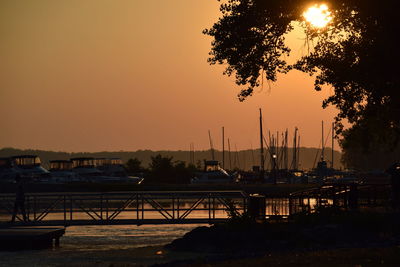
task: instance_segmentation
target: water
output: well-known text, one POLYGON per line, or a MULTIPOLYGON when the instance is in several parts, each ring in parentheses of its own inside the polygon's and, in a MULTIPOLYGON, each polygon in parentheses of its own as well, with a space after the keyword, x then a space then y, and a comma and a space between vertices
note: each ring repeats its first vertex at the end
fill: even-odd
MULTIPOLYGON (((91 226, 72 226, 67 228, 65 234, 61 239, 61 248, 57 249, 37 250, 30 250, 10 252, 0 252, 0 266, 104 266, 108 266, 115 263, 122 265, 150 265, 156 263, 179 259, 183 257, 188 257, 187 255, 171 253, 167 255, 163 252, 163 245, 183 236, 184 234, 201 225, 143 225, 139 226, 133 225, 91 226)), ((288 199, 268 199, 266 207, 266 215, 289 215, 289 203, 288 199)), ((203 209, 195 210, 189 217, 193 216, 197 218, 207 218, 209 214, 205 205, 203 209)), ((135 217, 134 210, 127 210, 118 215, 118 219, 126 219, 135 217)), ((45 219, 62 219, 64 215, 58 211, 46 215, 45 219)), ((219 209, 216 210, 216 218, 226 218, 227 215, 222 206, 218 205, 219 209)), ((90 219, 85 212, 74 211, 74 219, 90 219)), ((146 211, 146 218, 157 218, 161 216, 157 211, 146 211)), ((0 217, 0 221, 8 219, 10 215, 3 213, 0 217)), ((313 206, 317 203, 312 198, 309 204, 303 201, 303 204, 307 204, 313 206)), ((189 208, 190 204, 186 203, 182 207, 189 208)))
POLYGON ((60 239, 61 247, 56 249, 13 251, 0 251, 0 266, 90 266, 108 266, 114 263, 123 263, 129 265, 148 265, 159 262, 163 262, 175 259, 176 255, 170 258, 164 255, 157 255, 163 250, 162 246, 182 236, 191 230, 202 225, 144 225, 140 226, 130 225, 115 225, 113 226, 77 226, 67 227, 65 235, 60 239))
POLYGON ((64 236, 61 241, 63 250, 79 250, 84 251, 118 249, 127 249, 140 247, 165 245, 175 239, 181 237, 186 233, 200 225, 144 225, 140 226, 124 225, 114 225, 112 226, 76 226, 68 227, 64 236))

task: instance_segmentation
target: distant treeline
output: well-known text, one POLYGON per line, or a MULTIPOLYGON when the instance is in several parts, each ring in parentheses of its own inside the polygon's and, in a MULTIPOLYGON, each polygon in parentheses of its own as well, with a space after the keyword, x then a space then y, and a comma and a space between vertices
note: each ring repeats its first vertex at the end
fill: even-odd
MULTIPOLYGON (((0 157, 6 157, 26 154, 39 156, 44 166, 47 167, 49 160, 53 160, 68 159, 76 157, 112 158, 121 158, 125 163, 130 159, 136 158, 141 161, 141 165, 147 169, 151 161, 151 157, 158 155, 165 157, 173 157, 173 161, 183 161, 187 163, 191 163, 198 167, 202 166, 204 160, 211 160, 212 154, 210 150, 194 151, 194 161, 191 162, 191 156, 190 151, 164 151, 140 150, 129 152, 122 151, 116 152, 95 152, 91 153, 87 152, 71 153, 28 149, 2 148, 0 151, 0 157)), ((229 153, 225 150, 225 169, 237 169, 250 170, 252 166, 260 164, 260 149, 253 150, 242 150, 229 153)), ((316 166, 316 162, 320 159, 321 149, 301 147, 299 154, 300 158, 299 163, 299 169, 309 170, 316 166)), ((334 150, 334 168, 343 168, 341 161, 341 153, 334 150)), ((325 158, 328 162, 328 166, 330 166, 331 158, 331 148, 325 148, 325 158)), ((222 162, 222 151, 215 150, 215 160, 222 162)), ((293 150, 289 148, 288 155, 288 166, 291 166, 293 150)), ((267 157, 266 163, 266 168, 270 168, 270 163, 267 157)), ((281 158, 281 166, 284 166, 281 158)), ((283 157, 278 156, 278 159, 283 157)))

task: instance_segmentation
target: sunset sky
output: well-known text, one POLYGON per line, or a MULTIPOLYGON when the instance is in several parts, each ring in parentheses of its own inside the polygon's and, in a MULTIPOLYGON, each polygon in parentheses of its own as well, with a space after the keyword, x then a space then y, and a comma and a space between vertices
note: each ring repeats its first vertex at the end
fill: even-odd
MULTIPOLYGON (((322 109, 322 100, 334 92, 332 88, 317 92, 313 90, 313 80, 307 75, 293 70, 289 75, 279 76, 278 82, 260 89, 245 102, 239 102, 236 96, 241 89, 234 83, 234 78, 222 75, 224 66, 210 66, 207 61, 211 38, 202 34, 202 30, 211 26, 219 17, 219 2, 212 0, 72 0, 65 1, 43 0, 1 0, 0 5, 0 147, 29 148, 75 152, 82 151, 106 151, 148 149, 188 150, 192 141, 197 149, 209 149, 208 130, 211 130, 215 147, 221 150, 221 126, 225 127, 226 138, 230 137, 232 145, 236 144, 238 149, 256 148, 258 144, 258 108, 263 108, 265 128, 274 132, 289 129, 291 137, 295 126, 299 127, 302 146, 315 147, 319 146, 321 119, 326 122, 328 130, 336 112, 334 108, 322 109)), ((296 55, 307 52, 299 30, 287 39, 296 55)))

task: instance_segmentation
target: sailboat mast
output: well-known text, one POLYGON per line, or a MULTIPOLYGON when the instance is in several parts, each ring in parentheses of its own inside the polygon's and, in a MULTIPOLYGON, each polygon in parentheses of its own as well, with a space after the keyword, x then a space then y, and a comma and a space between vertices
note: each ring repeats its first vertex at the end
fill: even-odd
POLYGON ((333 170, 334 166, 334 122, 332 122, 332 150, 331 163, 331 167, 333 170))
POLYGON ((215 158, 213 146, 211 135, 210 130, 208 132, 209 136, 210 148, 211 150, 212 160, 215 160, 215 158))
POLYGON ((252 145, 252 143, 250 143, 251 145, 252 161, 252 166, 254 166, 255 165, 254 152, 252 145))
POLYGON ((262 111, 260 107, 259 111, 260 115, 259 117, 260 131, 260 179, 264 179, 264 151, 263 146, 264 148, 263 139, 263 133, 262 116, 262 111))
POLYGON ((322 140, 321 138, 322 142, 322 146, 321 157, 321 161, 324 161, 324 147, 325 149, 324 144, 325 146, 324 141, 324 123, 322 120, 322 140))
POLYGON ((190 143, 190 147, 189 160, 190 164, 193 164, 193 160, 191 159, 193 159, 192 152, 192 143, 190 143))
POLYGON ((224 143, 225 145, 224 140, 224 127, 222 127, 222 167, 224 170, 225 166, 225 148, 224 143))
POLYGON ((286 129, 285 134, 285 145, 284 147, 285 151, 284 156, 285 154, 284 161, 284 169, 287 170, 288 170, 288 129, 286 129))
POLYGON ((296 126, 295 129, 293 141, 293 156, 292 165, 294 170, 298 169, 297 168, 296 165, 297 167, 297 132, 298 130, 296 126))
POLYGON ((300 151, 300 135, 298 135, 297 148, 297 157, 296 155, 297 160, 296 165, 297 163, 296 167, 296 169, 297 171, 299 167, 300 151))
POLYGON ((231 155, 230 140, 228 137, 228 152, 229 164, 230 170, 232 170, 232 166, 231 155))
POLYGON ((236 155, 235 159, 237 160, 237 167, 236 164, 235 163, 235 168, 236 166, 240 171, 241 168, 239 154, 236 144, 235 145, 236 155))

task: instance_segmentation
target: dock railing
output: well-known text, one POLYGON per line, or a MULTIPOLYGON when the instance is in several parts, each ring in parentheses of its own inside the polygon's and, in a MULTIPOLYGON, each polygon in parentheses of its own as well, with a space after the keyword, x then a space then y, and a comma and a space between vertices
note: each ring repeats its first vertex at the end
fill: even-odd
MULTIPOLYGON (((228 221, 228 212, 233 202, 238 213, 242 213, 248 210, 249 195, 241 191, 136 191, 134 192, 107 192, 101 193, 97 192, 85 193, 66 192, 52 193, 32 193, 26 194, 25 209, 28 221, 24 221, 20 211, 16 217, 16 225, 44 225, 53 226, 130 224, 134 225, 151 224, 210 224, 228 221)), ((376 209, 384 210, 390 208, 391 190, 390 185, 382 184, 375 185, 359 184, 328 184, 308 190, 292 193, 285 197, 272 198, 265 195, 265 219, 278 218, 287 218, 291 215, 303 212, 312 213, 320 207, 332 206, 347 210, 358 209, 376 209)), ((0 223, 5 223, 10 220, 13 214, 15 199, 15 194, 0 194, 0 223)))
MULTIPOLYGON (((24 221, 19 210, 16 219, 16 224, 27 225, 83 225, 140 224, 203 223, 213 223, 227 220, 226 211, 230 202, 235 202, 239 211, 243 212, 246 208, 246 195, 241 191, 173 191, 138 191, 135 192, 76 193, 30 193, 25 196, 25 210, 28 220, 24 221)), ((15 194, 0 194, 0 221, 5 222, 11 218, 14 208, 15 194)))
POLYGON ((381 210, 390 208, 391 194, 391 186, 388 184, 344 184, 333 183, 329 184, 325 184, 317 188, 296 192, 290 194, 291 210, 291 214, 302 212, 312 212, 321 207, 326 207, 328 206, 340 208, 345 210, 368 209, 379 209, 381 210))

